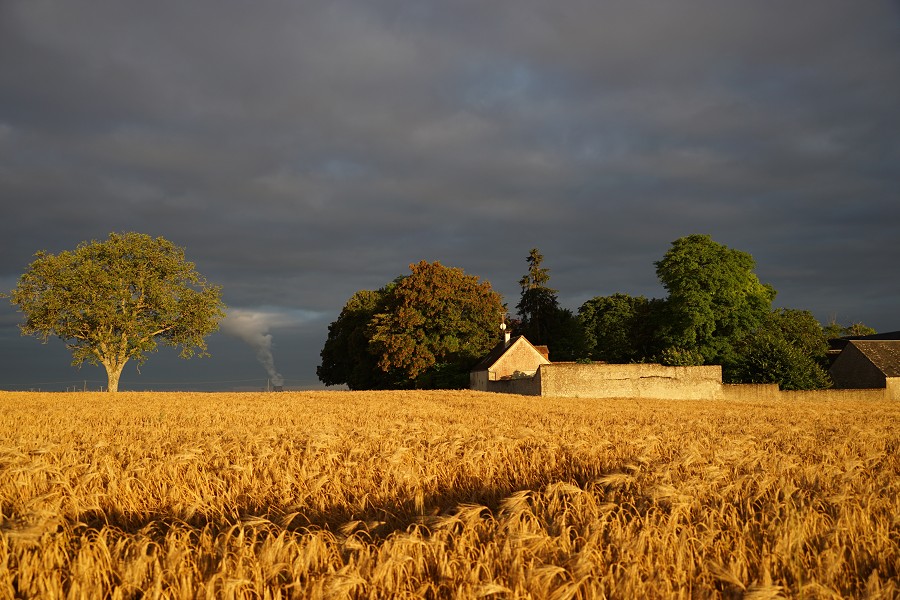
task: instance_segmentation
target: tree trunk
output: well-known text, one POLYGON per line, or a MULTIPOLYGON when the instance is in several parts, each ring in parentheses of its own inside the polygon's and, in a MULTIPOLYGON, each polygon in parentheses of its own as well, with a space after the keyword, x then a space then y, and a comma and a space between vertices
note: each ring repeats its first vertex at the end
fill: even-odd
POLYGON ((119 381, 125 362, 123 361, 122 363, 118 364, 103 362, 105 368, 106 368, 108 379, 107 392, 117 392, 118 390, 119 381))

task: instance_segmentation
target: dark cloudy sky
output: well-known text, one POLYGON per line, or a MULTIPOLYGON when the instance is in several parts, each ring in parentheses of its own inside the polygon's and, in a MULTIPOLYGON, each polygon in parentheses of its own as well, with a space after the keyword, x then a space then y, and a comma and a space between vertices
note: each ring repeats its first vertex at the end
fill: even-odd
MULTIPOLYGON (((387 0, 259 1, 3 0, 0 4, 0 290, 12 289, 38 249, 57 253, 114 231, 137 231, 172 239, 210 280, 221 285, 231 314, 224 331, 210 337, 210 359, 183 361, 163 350, 140 370, 126 366, 123 389, 262 388, 268 376, 253 348, 270 338, 276 367, 290 388, 316 386, 315 367, 329 325, 353 291, 381 287, 418 260, 437 260, 488 280, 514 308, 529 248, 540 247, 563 306, 575 309, 592 296, 616 293, 663 297, 653 265, 678 237, 698 232, 755 256, 759 278, 778 289, 777 306, 809 309, 821 320, 862 321, 881 331, 900 329, 900 4, 886 1, 568 0, 391 1, 387 0)), ((4 300, 0 309, 0 389, 105 384, 100 368, 72 369, 63 344, 19 336, 20 315, 4 300)))

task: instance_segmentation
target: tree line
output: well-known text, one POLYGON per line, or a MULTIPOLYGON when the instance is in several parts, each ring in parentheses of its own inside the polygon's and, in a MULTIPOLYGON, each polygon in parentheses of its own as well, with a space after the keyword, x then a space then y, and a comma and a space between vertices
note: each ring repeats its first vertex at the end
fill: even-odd
POLYGON ((316 373, 325 385, 346 384, 350 389, 439 388, 467 388, 469 370, 499 342, 499 322, 508 320, 514 330, 535 344, 548 346, 552 361, 652 362, 678 366, 718 364, 723 368, 723 380, 729 383, 777 383, 783 389, 816 389, 830 387, 827 356, 828 339, 849 335, 864 335, 876 332, 859 322, 845 327, 833 322, 823 327, 808 310, 772 307, 777 291, 770 285, 759 282, 751 255, 716 242, 708 235, 693 234, 674 241, 663 257, 654 263, 656 274, 668 294, 659 300, 619 293, 591 298, 575 312, 560 306, 557 291, 549 286, 550 275, 539 249, 532 249, 527 258, 527 271, 520 281, 521 293, 514 319, 489 283, 437 262, 412 264, 410 275, 401 276, 377 291, 362 290, 354 293, 330 328, 316 373))
MULTIPOLYGON (((668 365, 721 364, 726 382, 777 383, 784 389, 815 389, 829 386, 826 356, 828 338, 876 333, 858 322, 846 328, 832 322, 823 328, 808 310, 772 308, 776 290, 758 280, 752 255, 714 242, 709 235, 692 235, 676 240, 654 267, 668 295, 659 300, 619 293, 589 299, 575 313, 560 306, 556 290, 549 286, 550 275, 537 248, 529 252, 515 319, 491 284, 458 269, 424 261, 409 266, 412 273, 394 279, 378 290, 358 290, 329 328, 316 375, 327 385, 347 385, 350 389, 465 388, 471 368, 499 343, 499 324, 506 321, 533 343, 547 346, 554 361, 657 362, 668 365)), ((90 242, 56 255, 40 251, 9 296, 26 318, 19 329, 46 342, 53 335, 66 341, 76 367, 84 362, 106 367, 109 391, 115 392, 126 362, 143 363, 159 344, 180 348, 182 358, 207 354, 206 337, 217 329, 225 310, 220 287, 208 283, 185 257, 184 250, 164 238, 129 232, 90 242)))

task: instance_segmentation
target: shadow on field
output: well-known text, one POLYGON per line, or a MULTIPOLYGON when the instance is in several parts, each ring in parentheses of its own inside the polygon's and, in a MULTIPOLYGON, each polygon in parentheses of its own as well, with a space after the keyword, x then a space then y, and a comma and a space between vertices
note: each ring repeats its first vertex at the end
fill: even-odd
POLYGON ((418 502, 414 498, 385 504, 366 504, 364 510, 353 510, 345 506, 333 506, 318 510, 307 507, 287 506, 264 506, 253 503, 213 514, 177 508, 151 513, 137 513, 114 510, 91 510, 79 514, 69 523, 75 527, 91 529, 113 528, 127 534, 143 533, 164 534, 173 527, 196 529, 226 530, 238 525, 259 526, 266 525, 278 530, 287 530, 299 532, 324 530, 339 535, 364 532, 373 538, 382 538, 398 531, 404 531, 413 526, 426 526, 437 518, 454 514, 462 506, 480 505, 496 516, 504 499, 523 490, 542 489, 546 482, 535 482, 534 486, 525 485, 505 488, 486 488, 464 491, 449 490, 445 493, 424 495, 418 502))
MULTIPOLYGON (((301 512, 294 515, 286 514, 282 525, 291 530, 328 530, 334 533, 348 534, 352 532, 368 534, 372 538, 384 538, 396 532, 402 532, 413 526, 428 527, 442 518, 455 514, 465 507, 481 506, 495 516, 499 514, 504 501, 518 492, 533 490, 543 490, 552 480, 541 480, 532 482, 521 482, 517 485, 502 487, 486 487, 462 489, 451 489, 436 493, 421 495, 419 499, 410 498, 384 505, 367 505, 363 511, 351 511, 346 507, 336 506, 324 511, 301 512)), ((579 485, 576 481, 567 479, 567 483, 579 485)))
MULTIPOLYGON (((459 487, 378 504, 362 500, 354 503, 360 506, 333 505, 318 509, 307 506, 267 505, 251 502, 210 513, 178 507, 151 513, 136 513, 94 510, 81 513, 71 522, 71 526, 97 530, 107 527, 129 534, 141 532, 154 538, 163 537, 174 528, 221 532, 241 525, 278 533, 285 530, 301 533, 306 532, 327 531, 335 535, 363 534, 375 541, 416 526, 430 529, 432 525, 445 518, 465 511, 471 513, 472 507, 483 507, 477 514, 484 515, 486 510, 495 517, 499 515, 506 500, 517 493, 527 491, 542 492, 552 484, 563 483, 587 490, 599 477, 594 469, 572 468, 530 480, 514 480, 507 486, 482 486, 476 481, 468 481, 459 487)), ((626 472, 624 467, 607 471, 613 474, 626 472)))

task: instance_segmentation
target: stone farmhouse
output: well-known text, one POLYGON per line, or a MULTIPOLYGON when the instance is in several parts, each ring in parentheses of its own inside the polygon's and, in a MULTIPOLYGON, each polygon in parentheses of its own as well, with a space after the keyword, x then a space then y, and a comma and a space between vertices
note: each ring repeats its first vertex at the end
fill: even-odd
POLYGON ((547 346, 535 346, 523 336, 511 338, 509 334, 505 334, 505 340, 500 343, 481 361, 473 368, 470 374, 470 388, 479 390, 486 391, 492 386, 494 382, 527 379, 533 377, 541 365, 551 364, 549 358, 549 351, 547 346))
POLYGON ((535 346, 523 336, 512 338, 506 333, 504 341, 500 342, 470 373, 470 388, 474 390, 500 392, 534 396, 678 399, 711 399, 721 397, 722 388, 721 366, 672 367, 655 364, 623 364, 550 362, 546 346, 535 346))
POLYGON ((835 389, 820 391, 798 392, 781 392, 776 384, 723 384, 721 365, 678 367, 644 363, 626 364, 551 362, 547 346, 535 346, 523 336, 512 337, 508 334, 470 373, 470 389, 484 391, 536 396, 697 400, 710 399, 745 399, 764 400, 787 396, 812 399, 833 398, 860 398, 900 400, 900 332, 848 339, 831 340, 831 374, 835 389))

